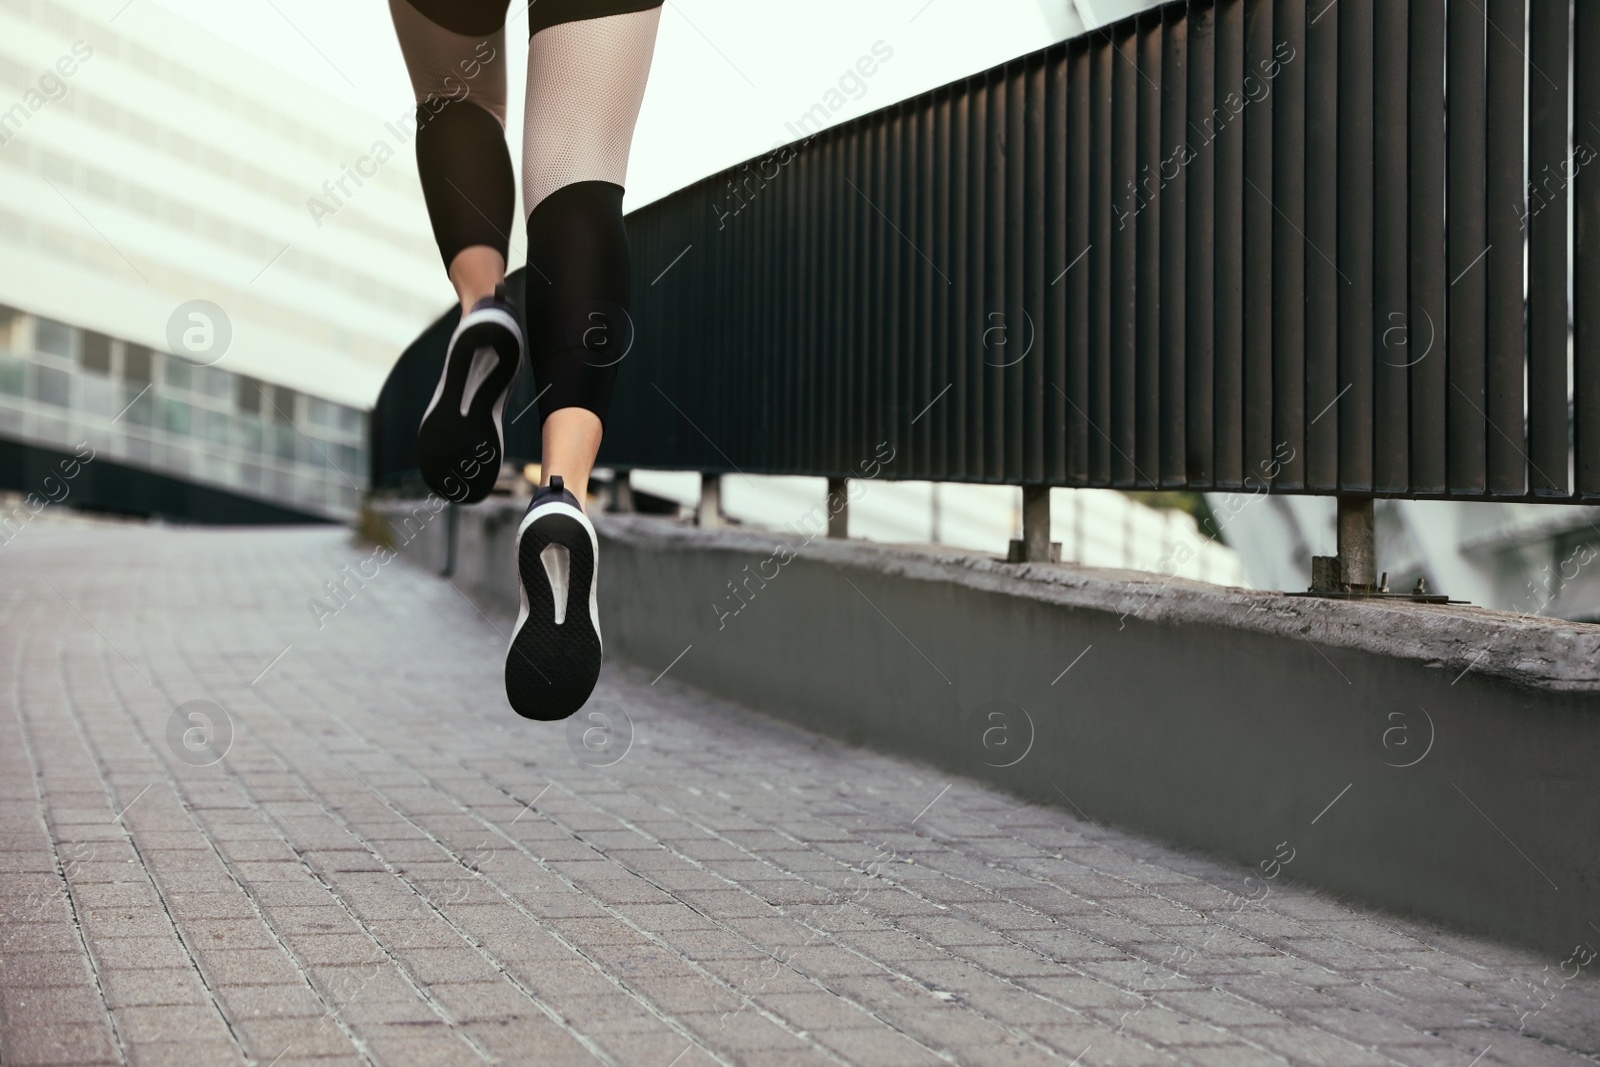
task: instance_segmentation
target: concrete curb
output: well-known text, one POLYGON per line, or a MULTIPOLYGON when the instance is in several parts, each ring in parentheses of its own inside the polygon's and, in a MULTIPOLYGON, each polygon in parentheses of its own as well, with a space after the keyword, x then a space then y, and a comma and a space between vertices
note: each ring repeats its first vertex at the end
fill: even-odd
MULTIPOLYGON (((601 606, 607 652, 664 672, 662 684, 687 683, 829 735, 907 756, 1102 820, 1212 851, 1404 913, 1554 950, 1595 936, 1589 922, 1600 922, 1600 774, 1600 627, 1465 608, 1316 601, 1058 565, 1009 565, 963 553, 794 538, 780 532, 706 531, 639 516, 602 516, 601 606)), ((453 581, 492 613, 516 610, 513 570, 507 503, 461 513, 453 581)))

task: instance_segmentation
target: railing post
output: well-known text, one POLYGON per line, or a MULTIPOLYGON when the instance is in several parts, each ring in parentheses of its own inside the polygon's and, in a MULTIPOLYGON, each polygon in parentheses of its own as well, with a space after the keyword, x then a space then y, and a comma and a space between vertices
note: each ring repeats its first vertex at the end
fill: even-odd
POLYGON ((444 565, 440 573, 444 577, 449 578, 455 573, 460 520, 460 509, 454 502, 446 503, 447 518, 446 523, 446 549, 444 565))
POLYGON ((827 479, 828 538, 848 539, 848 512, 847 479, 831 477, 827 479))
POLYGON ((714 528, 722 525, 722 518, 720 508, 720 474, 702 472, 701 480, 701 490, 696 517, 697 525, 703 528, 714 528))
POLYGON ((1354 591, 1376 591, 1377 577, 1374 524, 1374 501, 1370 498, 1339 496, 1337 500, 1337 547, 1340 583, 1354 591))
POLYGON ((1050 541, 1050 486, 1031 485, 1022 487, 1023 497, 1023 539, 1010 541, 1008 562, 1059 562, 1061 557, 1061 543, 1050 541))
POLYGON ((625 469, 616 469, 613 474, 607 506, 607 511, 619 513, 631 513, 634 509, 634 504, 629 471, 625 469))

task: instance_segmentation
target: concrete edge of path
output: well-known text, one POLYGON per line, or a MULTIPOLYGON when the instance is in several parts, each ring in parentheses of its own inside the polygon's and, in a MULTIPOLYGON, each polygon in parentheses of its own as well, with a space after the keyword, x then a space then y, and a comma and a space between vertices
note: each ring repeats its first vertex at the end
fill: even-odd
MULTIPOLYGON (((1600 743, 1600 627, 1455 607, 1313 601, 1063 565, 1009 565, 967 553, 802 538, 784 531, 700 530, 658 518, 601 515, 601 608, 607 652, 648 667, 661 684, 689 684, 843 740, 903 755, 1096 819, 1222 854, 1260 869, 1256 890, 1269 892, 1273 878, 1299 879, 1388 909, 1555 951, 1593 938, 1600 918, 1600 860, 1590 838, 1600 819, 1600 781, 1590 760, 1600 743)), ((495 502, 422 527, 400 551, 449 577, 488 612, 513 613, 518 605, 512 546, 520 504, 495 502)), ((392 529, 415 505, 383 504, 392 529)))
POLYGON ((774 556, 781 544, 807 559, 917 580, 960 584, 970 589, 1116 615, 1121 621, 1171 625, 1200 624, 1268 635, 1310 639, 1323 646, 1357 650, 1417 662, 1456 675, 1465 669, 1534 689, 1600 693, 1600 625, 1458 605, 1433 605, 1396 601, 1351 602, 1219 586, 1138 571, 1065 564, 1015 564, 967 550, 928 546, 898 546, 851 540, 806 539, 791 532, 727 528, 706 530, 641 515, 602 515, 596 523, 606 538, 622 543, 671 545, 774 556))

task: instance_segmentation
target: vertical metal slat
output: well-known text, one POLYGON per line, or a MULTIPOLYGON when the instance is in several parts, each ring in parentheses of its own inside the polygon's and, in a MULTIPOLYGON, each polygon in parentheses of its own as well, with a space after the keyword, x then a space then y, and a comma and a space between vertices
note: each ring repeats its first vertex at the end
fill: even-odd
POLYGON ((1306 33, 1306 215, 1304 255, 1306 279, 1306 408, 1308 415, 1305 456, 1306 488, 1316 491, 1333 491, 1339 484, 1339 420, 1335 410, 1340 390, 1338 352, 1341 275, 1334 257, 1338 254, 1339 217, 1338 213, 1339 29, 1338 8, 1324 9, 1308 22, 1306 33))
POLYGON ((1138 96, 1136 201, 1138 205, 1137 234, 1137 327, 1134 383, 1135 431, 1131 463, 1139 485, 1150 489, 1159 485, 1161 384, 1160 377, 1161 307, 1161 202, 1160 187, 1162 87, 1162 14, 1152 11, 1138 17, 1138 78, 1134 86, 1138 96))
POLYGON ((1339 485, 1342 490, 1366 491, 1372 489, 1373 399, 1373 253, 1374 249, 1373 92, 1373 0, 1341 0, 1337 13, 1339 21, 1339 70, 1338 261, 1340 275, 1338 385, 1343 394, 1334 413, 1339 425, 1339 485))
MULTIPOLYGON (((1600 499, 1600 175, 1592 164, 1578 171, 1574 199, 1574 320, 1573 401, 1574 461, 1576 492, 1587 499, 1600 499)), ((1572 65, 1576 75, 1574 126, 1580 130, 1600 129, 1600 13, 1593 4, 1578 3, 1575 15, 1575 45, 1572 65)), ((1582 143, 1593 147, 1586 135, 1582 143)))
POLYGON ((1139 206, 1136 187, 1138 135, 1138 62, 1136 19, 1125 19, 1110 29, 1113 41, 1111 158, 1113 207, 1117 220, 1112 235, 1110 369, 1111 408, 1108 422, 1101 427, 1111 436, 1111 467, 1113 487, 1135 486, 1136 417, 1135 378, 1138 332, 1138 226, 1139 206))
POLYGON ((1215 483, 1222 487, 1240 487, 1243 479, 1243 337, 1244 147, 1244 0, 1217 0, 1215 11, 1215 82, 1212 129, 1215 172, 1214 177, 1215 248, 1213 262, 1215 277, 1214 403, 1215 483))
POLYGON ((1413 493, 1442 494, 1446 486, 1447 335, 1445 208, 1445 0, 1414 0, 1409 6, 1409 88, 1408 92, 1409 188, 1409 326, 1403 344, 1386 345, 1386 358, 1404 363, 1409 375, 1410 483, 1413 493), (1403 358, 1393 354, 1403 348, 1403 358))
POLYGON ((1090 427, 1089 444, 1090 465, 1088 485, 1108 486, 1112 479, 1112 451, 1110 447, 1112 320, 1112 245, 1113 223, 1111 90, 1113 69, 1113 43, 1105 31, 1094 34, 1090 43, 1091 56, 1089 165, 1091 171, 1089 213, 1089 224, 1092 237, 1089 264, 1091 325, 1088 347, 1088 403, 1085 414, 1090 427))
POLYGON ((1216 61, 1215 14, 1211 0, 1198 0, 1190 6, 1188 33, 1188 124, 1195 137, 1187 173, 1186 297, 1187 301, 1186 399, 1186 475, 1189 484, 1201 489, 1213 486, 1215 473, 1213 429, 1216 277, 1214 267, 1215 201, 1215 141, 1207 134, 1207 124, 1213 121, 1216 61))
MULTIPOLYGON (((1407 112, 1398 106, 1375 107, 1373 113, 1373 228, 1374 256, 1371 330, 1377 339, 1373 354, 1373 487, 1381 492, 1402 492, 1409 486, 1408 363, 1413 326, 1410 314, 1407 215, 1409 207, 1407 112)), ((1406 5, 1379 3, 1375 6, 1373 36, 1374 100, 1397 101, 1406 99, 1408 89, 1409 21, 1406 5)))
POLYGON ((1176 4, 1162 8, 1163 25, 1161 145, 1163 155, 1159 174, 1161 221, 1160 449, 1159 480, 1164 487, 1181 487, 1185 482, 1186 368, 1185 332, 1187 309, 1186 232, 1188 224, 1187 202, 1187 162, 1188 25, 1185 10, 1176 4))
POLYGON ((1489 21, 1487 67, 1487 127, 1488 147, 1486 185, 1488 253, 1486 257, 1487 314, 1485 342, 1488 488, 1492 494, 1521 496, 1526 491, 1528 468, 1524 411, 1526 360, 1524 208, 1525 199, 1524 136, 1525 77, 1543 78, 1542 72, 1528 70, 1524 48, 1526 33, 1524 0, 1487 0, 1489 21))
POLYGON ((1305 485, 1305 275, 1307 250, 1305 245, 1306 173, 1306 9, 1304 0, 1276 0, 1273 34, 1275 41, 1271 67, 1274 116, 1273 157, 1273 459, 1266 472, 1275 487, 1299 488, 1305 485))
POLYGON ((1486 232, 1486 122, 1485 11, 1480 4, 1456 2, 1448 5, 1447 192, 1449 301, 1448 404, 1448 483, 1452 493, 1464 495, 1482 494, 1486 488, 1485 335, 1488 273, 1483 262, 1488 251, 1486 232))
POLYGON ((1090 383, 1091 303, 1092 241, 1096 235, 1091 222, 1091 125, 1092 43, 1086 38, 1068 44, 1067 143, 1067 244, 1058 279, 1051 284, 1065 286, 1067 303, 1066 370, 1058 389, 1066 406, 1067 476, 1069 483, 1080 487, 1092 483, 1092 431, 1088 421, 1090 383))
POLYGON ((1241 190, 1243 210, 1243 283, 1242 328, 1243 333, 1242 460, 1245 485, 1256 489, 1271 467, 1274 395, 1273 334, 1275 199, 1273 145, 1275 100, 1270 79, 1276 30, 1271 0, 1259 0, 1248 5, 1245 13, 1244 72, 1242 80, 1245 189, 1241 190))

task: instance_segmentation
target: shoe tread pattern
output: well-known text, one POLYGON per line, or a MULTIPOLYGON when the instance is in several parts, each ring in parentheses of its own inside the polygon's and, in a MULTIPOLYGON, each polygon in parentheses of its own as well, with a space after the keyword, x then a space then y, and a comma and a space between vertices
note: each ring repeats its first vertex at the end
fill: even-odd
POLYGON ((526 718, 548 720, 565 719, 585 704, 598 679, 602 657, 600 636, 590 615, 590 595, 597 568, 590 531, 572 515, 552 514, 536 518, 521 534, 517 550, 519 572, 528 612, 512 639, 505 667, 506 692, 513 709, 526 718), (565 546, 569 553, 569 576, 565 622, 556 625, 553 596, 541 554, 550 543, 565 546))

